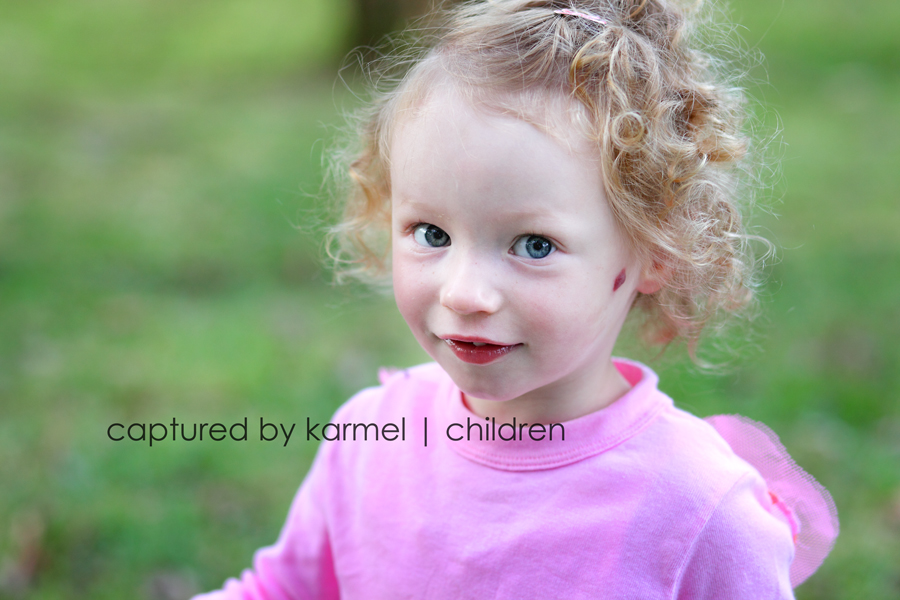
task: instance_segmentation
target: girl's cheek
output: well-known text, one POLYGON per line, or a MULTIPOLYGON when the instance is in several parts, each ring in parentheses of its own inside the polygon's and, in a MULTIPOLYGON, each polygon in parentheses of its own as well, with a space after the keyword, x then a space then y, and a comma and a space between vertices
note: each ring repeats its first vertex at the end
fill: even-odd
POLYGON ((422 267, 401 252, 394 254, 393 267, 393 287, 395 302, 401 314, 412 328, 416 315, 421 314, 425 308, 426 299, 431 292, 432 283, 422 267))
POLYGON ((549 329, 558 329, 574 319, 577 321, 577 313, 573 309, 570 298, 562 294, 558 294, 544 286, 520 286, 515 287, 515 293, 507 297, 510 302, 515 304, 515 312, 523 317, 526 326, 534 331, 545 331, 549 329))

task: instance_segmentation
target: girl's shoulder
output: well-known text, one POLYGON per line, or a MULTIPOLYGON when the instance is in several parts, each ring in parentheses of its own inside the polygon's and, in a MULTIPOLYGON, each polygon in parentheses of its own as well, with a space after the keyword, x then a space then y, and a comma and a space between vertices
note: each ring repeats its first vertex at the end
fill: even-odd
POLYGON ((759 473, 766 486, 766 492, 763 503, 769 511, 776 515, 790 527, 795 549, 795 555, 790 572, 791 585, 795 587, 804 581, 816 570, 830 552, 839 532, 839 522, 836 506, 830 494, 818 481, 795 462, 774 432, 764 424, 739 415, 714 415, 705 419, 727 443, 732 451, 759 473))
POLYGON ((674 503, 683 502, 705 504, 700 509, 704 528, 727 529, 730 522, 734 531, 746 530, 750 514, 756 514, 758 523, 777 522, 790 531, 794 553, 789 580, 794 588, 815 571, 829 553, 839 532, 836 507, 828 491, 794 461, 773 431, 765 425, 739 415, 716 415, 703 419, 673 407, 662 414, 655 425, 655 448, 660 474, 674 503))
POLYGON ((755 496, 762 506, 767 499, 765 479, 754 466, 735 452, 728 442, 709 421, 670 405, 667 410, 663 410, 639 441, 643 460, 652 471, 656 484, 655 496, 666 498, 675 512, 696 514, 698 528, 735 495, 735 490, 742 489, 743 493, 755 496))

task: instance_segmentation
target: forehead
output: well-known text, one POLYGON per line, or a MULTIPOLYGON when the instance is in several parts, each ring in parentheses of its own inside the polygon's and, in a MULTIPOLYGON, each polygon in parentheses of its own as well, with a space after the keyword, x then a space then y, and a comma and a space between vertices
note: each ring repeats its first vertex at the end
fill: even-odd
POLYGON ((400 115, 390 143, 390 166, 392 186, 400 185, 400 193, 409 187, 421 188, 452 183, 457 186, 471 184, 475 178, 485 185, 502 182, 514 190, 519 186, 512 184, 532 185, 565 184, 566 171, 573 171, 573 164, 577 164, 582 179, 592 179, 586 172, 596 171, 585 141, 563 129, 555 137, 545 133, 546 129, 509 114, 500 113, 492 108, 477 104, 456 89, 447 88, 432 93, 419 105, 400 115))
POLYGON ((517 120, 530 125, 536 130, 555 140, 572 153, 593 159, 599 159, 599 151, 591 139, 596 139, 588 112, 580 102, 560 91, 555 92, 544 89, 521 91, 497 91, 459 83, 449 76, 443 76, 431 74, 420 76, 418 83, 408 87, 398 100, 387 139, 387 149, 390 153, 397 132, 408 127, 425 125, 430 121, 450 121, 456 118, 465 118, 475 114, 482 117, 500 117, 517 120))
POLYGON ((513 169, 525 180, 548 175, 548 171, 558 170, 560 175, 576 173, 591 187, 601 188, 599 158, 594 146, 573 122, 579 117, 577 103, 561 97, 545 98, 529 103, 526 98, 493 96, 487 102, 479 92, 451 85, 434 87, 422 100, 398 111, 388 142, 389 163, 392 183, 401 175, 409 176, 411 168, 419 171, 428 170, 431 176, 453 172, 457 175, 483 167, 513 169))
POLYGON ((428 212, 428 218, 440 219, 463 215, 491 222, 521 216, 541 216, 548 223, 575 222, 596 228, 602 221, 604 231, 611 222, 598 161, 588 140, 570 129, 560 129, 553 136, 529 121, 476 104, 453 89, 432 93, 428 99, 402 118, 392 137, 390 165, 391 193, 395 217, 402 219, 409 212, 428 212))

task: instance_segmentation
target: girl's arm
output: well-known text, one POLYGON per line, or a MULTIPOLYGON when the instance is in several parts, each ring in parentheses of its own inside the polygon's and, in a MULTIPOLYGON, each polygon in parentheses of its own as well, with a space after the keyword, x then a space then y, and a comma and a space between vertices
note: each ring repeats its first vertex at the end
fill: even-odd
POLYGON ((794 600, 790 577, 790 568, 794 553, 794 544, 790 525, 775 511, 767 510, 769 502, 765 485, 756 474, 748 474, 738 481, 723 499, 695 541, 684 563, 676 596, 680 600, 722 599, 737 600, 794 600))
POLYGON ((339 599, 338 587, 334 572, 331 549, 325 519, 325 512, 322 508, 320 491, 324 483, 323 452, 321 447, 307 477, 294 499, 287 520, 275 545, 258 550, 254 556, 253 569, 244 571, 240 579, 228 579, 223 589, 194 597, 193 600, 262 600, 339 599))

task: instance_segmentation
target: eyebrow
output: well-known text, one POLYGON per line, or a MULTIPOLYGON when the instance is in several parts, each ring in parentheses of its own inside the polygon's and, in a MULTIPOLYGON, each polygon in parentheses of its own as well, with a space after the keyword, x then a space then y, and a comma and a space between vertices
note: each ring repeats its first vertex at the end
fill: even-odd
MULTIPOLYGON (((507 225, 522 229, 522 233, 533 233, 538 234, 551 232, 567 225, 566 220, 559 218, 557 213, 548 208, 535 210, 528 209, 507 211, 504 215, 507 225)), ((424 213, 424 217, 444 218, 446 214, 444 208, 413 200, 403 200, 399 209, 405 213, 409 212, 415 214, 424 213)))

